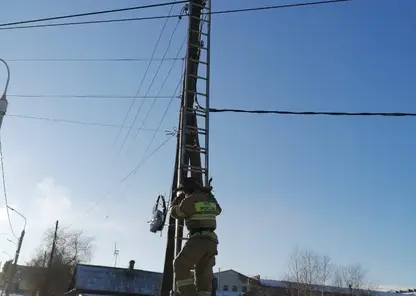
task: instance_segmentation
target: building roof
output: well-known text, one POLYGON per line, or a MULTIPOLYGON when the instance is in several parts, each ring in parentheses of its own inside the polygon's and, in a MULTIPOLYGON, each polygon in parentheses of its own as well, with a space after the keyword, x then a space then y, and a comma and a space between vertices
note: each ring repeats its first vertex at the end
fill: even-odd
POLYGON ((216 296, 240 296, 243 294, 239 292, 226 291, 216 291, 216 296))
POLYGON ((251 278, 251 277, 241 273, 233 269, 226 269, 228 270, 224 270, 217 272, 215 272, 214 275, 216 276, 220 275, 224 273, 228 273, 231 272, 243 277, 247 278, 251 278))
MULTIPOLYGON (((317 285, 312 285, 314 286, 316 290, 327 292, 333 292, 349 294, 350 292, 349 288, 341 287, 317 285)), ((281 288, 287 287, 287 286, 289 282, 285 281, 269 280, 264 279, 260 279, 260 284, 265 286, 274 287, 283 287, 281 288)), ((396 296, 401 295, 394 292, 389 292, 373 290, 368 290, 379 296, 396 296)))
POLYGON ((127 268, 118 268, 92 265, 78 264, 76 267, 74 275, 67 293, 73 291, 77 291, 77 294, 118 295, 116 294, 147 295, 153 295, 159 288, 162 278, 162 273, 134 269, 130 270, 127 268))

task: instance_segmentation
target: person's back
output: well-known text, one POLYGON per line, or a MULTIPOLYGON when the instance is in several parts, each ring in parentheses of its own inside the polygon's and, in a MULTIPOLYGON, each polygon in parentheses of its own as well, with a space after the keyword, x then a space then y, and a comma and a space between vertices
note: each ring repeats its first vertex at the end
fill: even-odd
POLYGON ((217 229, 216 217, 222 212, 221 208, 216 200, 212 194, 203 192, 195 192, 190 194, 186 194, 184 198, 179 206, 176 211, 178 218, 185 218, 185 224, 191 235, 194 233, 204 231, 213 232, 217 229))
POLYGON ((215 265, 215 257, 218 253, 217 250, 218 238, 215 232, 217 226, 215 217, 221 214, 222 210, 217 201, 210 191, 200 187, 187 188, 184 186, 183 190, 184 196, 180 204, 172 207, 171 214, 175 219, 185 219, 185 224, 189 231, 189 238, 182 250, 175 259, 174 266, 175 277, 179 292, 188 296, 193 296, 198 291, 197 295, 206 296, 211 295, 212 288, 213 270, 212 270, 215 265), (196 291, 192 278, 190 278, 190 271, 195 265, 195 275, 196 291))

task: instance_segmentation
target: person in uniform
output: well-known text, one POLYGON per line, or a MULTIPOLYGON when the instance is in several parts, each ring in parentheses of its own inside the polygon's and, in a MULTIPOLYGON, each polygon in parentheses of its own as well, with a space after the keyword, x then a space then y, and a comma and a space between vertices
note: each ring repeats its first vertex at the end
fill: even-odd
POLYGON ((212 188, 208 188, 204 187, 192 178, 185 178, 177 191, 177 197, 178 203, 171 206, 171 216, 176 219, 183 219, 189 232, 189 237, 182 249, 175 259, 173 264, 177 290, 181 296, 211 296, 213 279, 213 268, 215 265, 215 257, 218 253, 217 248, 219 241, 215 233, 216 227, 216 216, 220 215, 222 211, 220 206, 211 192, 212 188), (195 284, 190 271, 194 268, 195 284))

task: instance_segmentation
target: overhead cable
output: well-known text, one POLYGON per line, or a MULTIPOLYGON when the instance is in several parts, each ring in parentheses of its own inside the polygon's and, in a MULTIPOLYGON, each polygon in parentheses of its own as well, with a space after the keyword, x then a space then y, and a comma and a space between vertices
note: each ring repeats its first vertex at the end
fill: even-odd
MULTIPOLYGON (((35 59, 34 58, 30 59, 4 59, 8 62, 139 62, 148 61, 151 59, 147 58, 99 58, 101 59, 93 58, 39 58, 35 59)), ((164 58, 153 58, 152 61, 170 61, 175 60, 178 58, 170 57, 166 57, 164 58)))
MULTIPOLYGON (((5 116, 18 118, 25 119, 29 119, 45 121, 63 123, 75 124, 92 126, 109 127, 115 128, 119 128, 121 126, 114 124, 103 123, 93 122, 84 121, 72 120, 55 118, 43 117, 33 116, 14 114, 6 114, 5 116)), ((148 131, 155 131, 158 129, 154 129, 147 128, 141 130, 148 131)), ((131 126, 126 126, 123 128, 128 128, 131 126)))
POLYGON ((173 96, 169 95, 161 95, 141 97, 132 96, 118 95, 74 95, 52 94, 48 95, 36 94, 8 94, 7 97, 38 99, 129 99, 144 100, 153 99, 158 100, 169 99, 173 96))
POLYGON ((159 7, 189 2, 185 0, 186 1, 174 1, 165 3, 161 3, 145 5, 131 7, 116 9, 106 10, 91 12, 75 14, 66 15, 58 16, 43 18, 27 20, 13 22, 5 23, 0 24, 0 27, 4 27, 7 26, 24 24, 42 22, 56 20, 75 18, 89 16, 108 14, 113 13, 130 11, 146 9, 159 7))
MULTIPOLYGON (((146 154, 149 150, 155 139, 157 132, 160 128, 165 118, 173 100, 173 96, 164 112, 152 137, 147 147, 146 148, 142 158, 134 169, 123 178, 120 182, 122 183, 126 181, 130 176, 134 176, 137 172, 139 168, 143 166, 144 162, 146 162, 147 161, 146 154)), ((176 88, 175 93, 175 95, 180 88, 180 87, 184 75, 182 75, 176 88)), ((174 133, 172 133, 172 137, 173 136, 177 134, 174 130, 174 133)))
MULTIPOLYGON (((142 17, 128 18, 124 18, 105 20, 84 21, 74 22, 59 23, 49 24, 40 24, 20 26, 0 27, 0 30, 13 30, 18 29, 41 28, 50 27, 71 26, 93 24, 115 23, 137 21, 152 20, 168 18, 181 17, 181 14, 174 15, 163 15, 142 17)), ((319 1, 299 3, 278 5, 270 6, 256 7, 236 9, 213 11, 209 14, 214 15, 219 15, 237 13, 250 12, 272 10, 277 9, 290 8, 312 6, 340 3, 354 1, 352 0, 329 0, 325 1, 319 1)))
MULTIPOLYGON (((78 222, 83 219, 87 215, 97 206, 109 195, 107 194, 98 199, 94 204, 81 214, 81 216, 77 218, 77 220, 78 222)), ((173 138, 176 134, 177 133, 173 134, 170 134, 168 138, 163 141, 156 149, 154 149, 150 155, 146 157, 145 161, 142 164, 142 165, 155 155, 162 147, 166 145, 169 140, 173 138)), ((127 189, 127 185, 122 195, 122 197, 123 197, 127 189)), ((72 223, 66 228, 70 228, 74 223, 72 223)))
MULTIPOLYGON (((150 59, 152 60, 155 55, 156 51, 158 47, 169 19, 170 18, 166 17, 153 50, 152 54, 150 59)), ((151 65, 151 61, 149 61, 149 62, 140 82, 140 83, 135 96, 137 97, 139 94, 151 65)), ((121 126, 123 127, 124 126, 129 115, 136 101, 135 98, 131 103, 122 122, 121 126)), ((123 149, 124 145, 127 140, 128 137, 131 132, 132 128, 129 128, 129 129, 124 139, 121 144, 119 152, 123 149)), ((115 140, 115 144, 117 142, 121 134, 122 128, 120 128, 115 140)), ((169 17, 172 13, 174 5, 172 5, 169 12, 169 17)), ((138 113, 141 109, 143 105, 142 103, 139 108, 138 113)), ((137 115, 134 119, 136 120, 137 115)), ((133 126, 135 122, 134 122, 132 126, 133 126)))
MULTIPOLYGON (((209 112, 214 113, 223 113, 227 112, 236 113, 264 114, 289 115, 317 116, 374 116, 397 117, 415 117, 416 113, 387 112, 347 112, 325 111, 296 111, 274 110, 255 110, 233 109, 227 109, 209 108, 209 112)), ((199 106, 199 108, 203 108, 199 106)))
MULTIPOLYGON (((128 152, 129 153, 140 132, 140 129, 143 127, 155 105, 156 101, 157 100, 153 100, 151 105, 146 114, 145 117, 141 123, 139 129, 136 130, 136 133, 133 138, 132 143, 128 152)), ((163 81, 156 94, 156 97, 165 85, 172 72, 173 69, 176 63, 174 61, 170 67, 163 81)), ((169 40, 165 51, 163 56, 166 56, 171 46, 172 41, 181 20, 178 20, 169 40)), ((145 97, 148 95, 154 83, 156 78, 160 71, 162 64, 163 63, 159 63, 158 67, 149 86, 145 95, 145 97)), ((187 34, 185 37, 179 50, 177 53, 177 57, 179 57, 182 51, 187 39, 187 34)), ((137 120, 141 108, 144 104, 144 100, 143 100, 140 107, 135 116, 132 125, 134 125, 137 120)), ((175 89, 174 96, 176 92, 175 89)))
POLYGON ((8 220, 9 226, 12 234, 16 239, 20 239, 19 238, 15 233, 12 225, 9 208, 7 192, 5 176, 4 161, 3 159, 2 142, 0 137, 0 161, 2 173, 2 179, 3 193, 5 202, 5 206, 8 220))

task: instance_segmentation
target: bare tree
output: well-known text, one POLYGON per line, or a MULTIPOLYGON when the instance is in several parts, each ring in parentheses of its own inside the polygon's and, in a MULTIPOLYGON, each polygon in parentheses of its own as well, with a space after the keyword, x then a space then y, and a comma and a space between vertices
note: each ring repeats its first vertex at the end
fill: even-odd
POLYGON ((365 283, 366 272, 360 264, 356 264, 348 266, 339 266, 335 268, 333 278, 333 284, 337 287, 349 288, 351 294, 356 295, 367 295, 372 294, 372 291, 376 290, 376 286, 371 285, 365 283))
POLYGON ((288 284, 288 288, 291 294, 306 296, 311 295, 317 290, 317 286, 325 285, 329 280, 332 274, 331 259, 327 256, 323 256, 316 252, 309 250, 302 250, 304 251, 295 250, 292 254, 290 260, 287 278, 288 284))
POLYGON ((323 255, 325 256, 321 256, 320 261, 321 261, 320 264, 321 269, 320 272, 320 280, 319 284, 325 286, 329 281, 333 275, 333 268, 332 264, 331 259, 329 256, 323 255))
POLYGON ((57 295, 65 292, 68 287, 77 262, 78 263, 91 261, 93 250, 93 238, 84 236, 82 231, 70 231, 64 228, 58 231, 54 254, 53 255, 52 265, 47 269, 52 247, 54 235, 54 227, 45 232, 43 241, 36 251, 27 265, 32 267, 37 272, 32 272, 31 282, 33 291, 42 291, 42 295, 57 295))
POLYGON ((344 283, 351 289, 353 294, 360 294, 361 290, 365 289, 365 283, 364 281, 366 273, 360 264, 355 264, 343 268, 343 273, 344 283))
POLYGON ((343 267, 336 266, 338 267, 334 268, 333 275, 333 284, 337 287, 339 288, 344 287, 346 286, 344 282, 344 278, 343 267))

